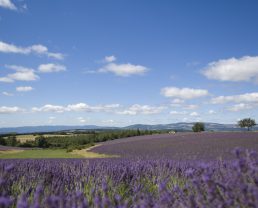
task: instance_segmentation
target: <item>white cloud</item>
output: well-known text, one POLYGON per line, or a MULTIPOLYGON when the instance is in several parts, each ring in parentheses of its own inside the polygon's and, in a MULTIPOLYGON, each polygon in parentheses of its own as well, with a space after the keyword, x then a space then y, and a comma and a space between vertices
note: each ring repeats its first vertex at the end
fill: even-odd
POLYGON ((89 112, 93 110, 91 108, 88 104, 84 103, 80 103, 76 104, 68 105, 67 108, 68 111, 85 111, 89 112))
POLYGON ((27 54, 31 54, 45 55, 52 58, 58 59, 60 60, 64 58, 64 55, 60 53, 55 53, 49 52, 47 47, 43 45, 39 44, 26 47, 22 47, 0 41, 0 52, 7 53, 27 54))
POLYGON ((27 10, 28 8, 27 4, 23 4, 21 8, 22 8, 23 11, 27 10))
POLYGON ((186 122, 190 120, 186 117, 181 120, 184 122, 186 122))
POLYGON ((249 56, 245 56, 243 57, 238 59, 236 58, 224 59, 217 61, 209 63, 202 73, 209 79, 211 79, 223 81, 249 81, 253 80, 258 81, 258 56, 253 57, 249 56))
POLYGON ((26 92, 31 91, 34 89, 30 86, 19 86, 21 87, 16 87, 16 91, 21 92, 26 92))
POLYGON ((62 71, 66 71, 66 67, 63 65, 51 63, 47 64, 43 64, 39 65, 38 69, 39 71, 40 72, 45 73, 58 72, 62 71))
POLYGON ((242 103, 238 103, 240 104, 236 104, 228 108, 229 111, 238 112, 239 111, 252 109, 254 106, 250 104, 242 103))
POLYGON ((10 83, 14 82, 14 80, 8 77, 0 77, 0 82, 10 83))
POLYGON ((61 53, 56 53, 48 52, 46 55, 51 58, 58 59, 56 60, 60 60, 64 59, 65 55, 61 53))
POLYGON ((11 93, 6 92, 2 92, 3 95, 8 96, 13 96, 13 94, 11 93))
POLYGON ((217 113, 213 110, 210 110, 209 109, 208 114, 214 114, 217 113))
POLYGON ((48 104, 46 105, 45 105, 39 108, 35 107, 32 108, 32 112, 52 112, 61 113, 67 110, 66 109, 66 108, 62 106, 48 104))
POLYGON ((173 104, 181 104, 185 102, 184 100, 177 98, 175 99, 174 99, 170 102, 173 104))
POLYGON ((21 108, 14 106, 16 107, 12 107, 0 106, 0 114, 10 114, 15 113, 22 112, 25 110, 21 108))
POLYGON ((17 10, 17 7, 13 4, 11 0, 0 0, 0 7, 1 7, 12 10, 17 10))
POLYGON ((199 106, 198 105, 190 104, 188 105, 184 105, 183 108, 189 110, 193 110, 198 108, 199 106))
POLYGON ((103 120, 102 123, 107 124, 114 124, 116 122, 114 120, 110 119, 108 120, 103 120))
POLYGON ((251 103, 254 102, 258 103, 258 93, 256 92, 252 93, 248 93, 236 95, 228 96, 219 96, 211 99, 211 103, 214 104, 221 104, 229 102, 234 102, 238 103, 243 102, 251 103))
POLYGON ((54 105, 48 104, 41 107, 33 107, 32 110, 34 112, 55 112, 59 113, 68 112, 106 112, 112 112, 116 109, 120 107, 120 105, 119 104, 115 104, 101 105, 91 106, 85 103, 80 103, 76 104, 71 104, 66 106, 54 105))
POLYGON ((104 60, 106 62, 111 63, 109 62, 114 62, 116 59, 117 58, 113 55, 109 56, 106 56, 104 60))
POLYGON ((170 114, 173 115, 185 115, 188 113, 185 111, 171 111, 170 114))
POLYGON ((138 65, 129 64, 131 63, 123 64, 109 63, 97 71, 99 72, 108 73, 112 73, 118 76, 127 77, 133 75, 141 75, 145 74, 148 70, 149 69, 144 66, 138 65))
POLYGON ((57 117, 51 116, 48 118, 48 123, 51 124, 53 123, 56 118, 57 117))
POLYGON ((30 53, 30 50, 28 48, 24 48, 18 47, 12 44, 10 44, 0 41, 0 52, 7 53, 13 53, 28 54, 30 53))
POLYGON ((14 80, 21 81, 34 81, 39 79, 39 76, 35 74, 35 71, 33 69, 27 68, 21 66, 11 65, 6 65, 7 68, 12 69, 16 71, 15 73, 9 74, 5 77, 0 77, 0 82, 8 82, 10 83, 16 81, 14 80))
POLYGON ((201 97, 206 96, 209 94, 207 90, 201 89, 184 88, 170 87, 166 87, 161 89, 161 94, 166 97, 169 97, 183 99, 183 100, 188 99, 192 99, 201 97))
POLYGON ((76 104, 68 105, 67 108, 68 111, 78 111, 95 112, 99 112, 101 111, 106 112, 110 112, 120 107, 120 106, 121 105, 117 104, 101 105, 91 106, 85 103, 80 103, 76 104))
POLYGON ((94 74, 99 73, 95 70, 87 70, 82 73, 86 74, 94 74))
POLYGON ((194 112, 190 113, 190 116, 197 117, 195 116, 199 116, 199 114, 197 112, 194 112))
POLYGON ((80 123, 86 123, 88 120, 82 117, 79 117, 77 118, 80 123))
POLYGON ((157 114, 161 112, 165 108, 161 106, 155 106, 143 105, 135 104, 129 107, 129 108, 122 111, 118 111, 117 113, 119 114, 126 115, 131 115, 144 114, 146 115, 151 114, 157 114))

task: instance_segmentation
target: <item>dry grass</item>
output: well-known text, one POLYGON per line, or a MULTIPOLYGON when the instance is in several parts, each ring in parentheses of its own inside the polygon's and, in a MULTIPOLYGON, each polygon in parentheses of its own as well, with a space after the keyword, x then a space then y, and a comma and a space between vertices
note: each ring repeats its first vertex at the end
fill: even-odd
POLYGON ((0 155, 3 154, 13 154, 22 152, 25 150, 18 150, 12 149, 14 150, 0 150, 0 155))
MULTIPOLYGON (((16 139, 22 143, 25 143, 27 141, 34 141, 36 137, 40 136, 38 135, 29 134, 27 135, 18 135, 17 134, 16 139)), ((47 138, 48 137, 61 137, 72 136, 70 135, 63 135, 55 134, 57 135, 53 134, 43 134, 45 135, 41 135, 47 138)))
POLYGON ((92 152, 89 151, 98 146, 101 146, 99 145, 101 144, 97 145, 87 148, 80 150, 74 150, 70 153, 73 154, 75 154, 83 156, 85 158, 104 158, 119 157, 116 155, 111 155, 103 154, 92 152))

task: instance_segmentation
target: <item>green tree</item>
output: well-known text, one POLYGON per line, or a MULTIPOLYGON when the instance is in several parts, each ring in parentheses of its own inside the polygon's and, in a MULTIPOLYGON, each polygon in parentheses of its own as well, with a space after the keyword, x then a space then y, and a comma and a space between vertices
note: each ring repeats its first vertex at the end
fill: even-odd
POLYGON ((6 145, 9 146, 15 146, 19 143, 16 138, 16 136, 12 135, 13 136, 8 136, 6 140, 6 145))
POLYGON ((205 131, 205 128, 204 123, 198 122, 196 122, 193 126, 192 128, 193 132, 198 132, 205 131))
POLYGON ((41 148, 45 148, 49 147, 49 144, 46 138, 42 136, 39 136, 35 138, 36 147, 37 146, 41 148))
POLYGON ((2 137, 0 137, 0 145, 6 145, 6 140, 2 137))
POLYGON ((248 132, 250 129, 251 128, 256 125, 256 123, 254 119, 248 118, 244 118, 246 119, 243 119, 239 121, 238 122, 238 126, 240 126, 242 128, 246 128, 247 127, 248 132))

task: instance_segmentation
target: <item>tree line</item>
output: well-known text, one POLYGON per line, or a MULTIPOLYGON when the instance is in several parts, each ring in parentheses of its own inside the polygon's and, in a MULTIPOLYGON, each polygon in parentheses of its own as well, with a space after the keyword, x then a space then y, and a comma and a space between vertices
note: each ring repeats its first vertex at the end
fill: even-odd
POLYGON ((57 136, 52 136, 44 137, 44 135, 38 135, 35 139, 31 141, 27 141, 23 143, 20 142, 15 135, 11 135, 5 138, 0 136, 0 145, 11 146, 36 148, 34 147, 43 148, 61 148, 71 150, 76 149, 80 149, 85 147, 94 145, 94 143, 104 142, 110 140, 135 136, 156 134, 165 133, 168 131, 148 130, 142 130, 136 129, 138 130, 119 130, 115 131, 97 132, 93 131, 86 134, 80 134, 61 136, 63 137, 57 136))

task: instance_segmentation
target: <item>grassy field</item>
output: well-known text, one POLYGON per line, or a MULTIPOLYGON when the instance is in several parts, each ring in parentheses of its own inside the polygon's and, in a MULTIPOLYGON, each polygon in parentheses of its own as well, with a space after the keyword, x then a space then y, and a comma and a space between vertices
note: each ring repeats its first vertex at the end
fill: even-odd
MULTIPOLYGON (((36 137, 40 136, 38 135, 28 134, 26 135, 18 135, 17 134, 16 139, 22 143, 25 143, 27 141, 34 141, 36 137)), ((45 135, 41 135, 47 138, 48 137, 63 137, 70 136, 72 135, 68 135, 52 134, 43 134, 45 135)))
POLYGON ((29 149, 31 150, 10 150, 0 151, 0 159, 13 159, 20 158, 25 159, 34 158, 102 158, 113 157, 115 156, 110 156, 105 154, 101 154, 90 152, 86 149, 80 150, 75 150, 72 152, 68 152, 64 149, 33 149, 35 150, 29 149))

